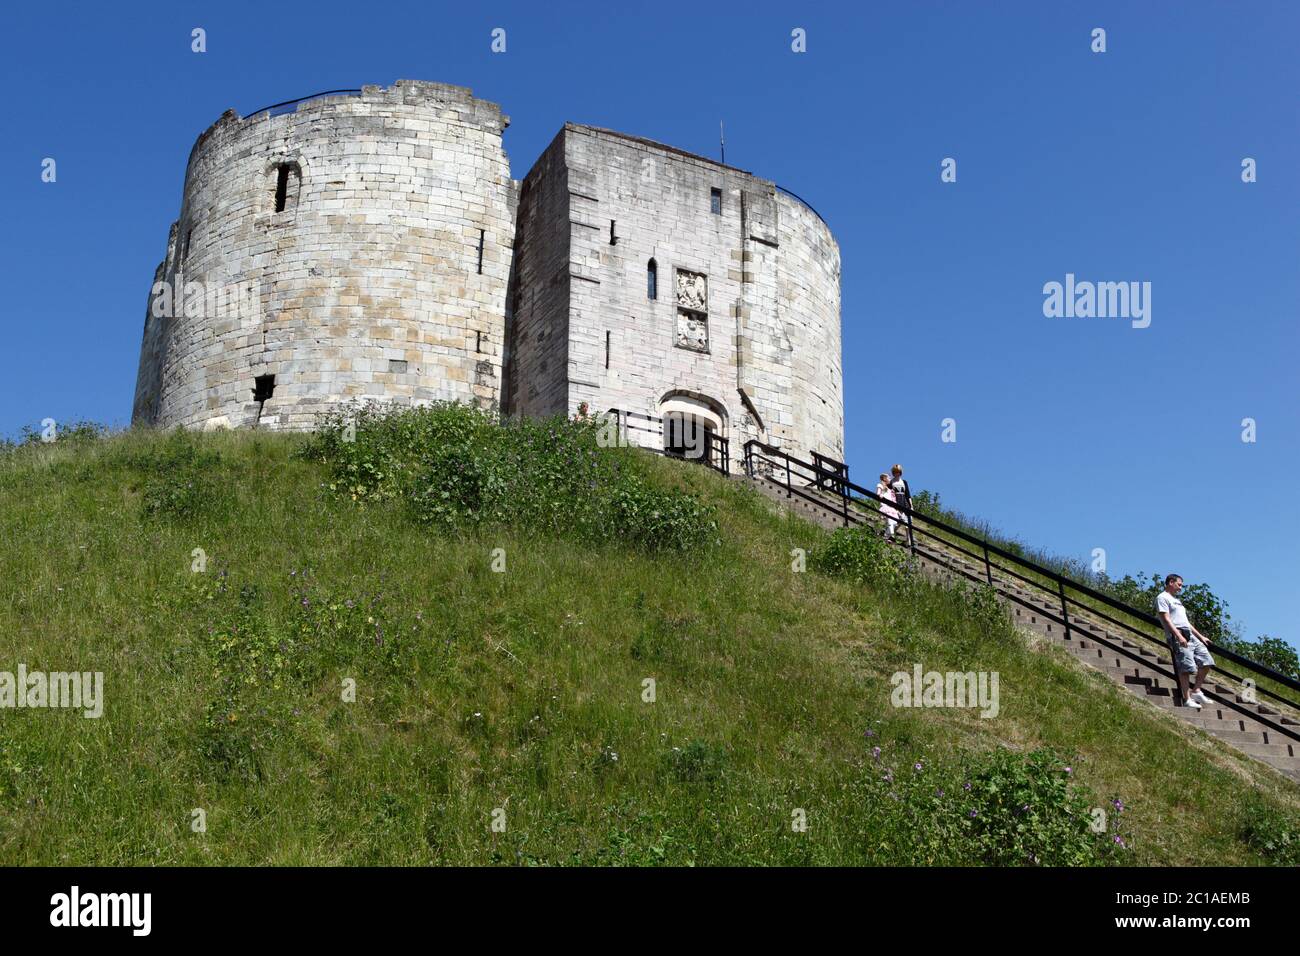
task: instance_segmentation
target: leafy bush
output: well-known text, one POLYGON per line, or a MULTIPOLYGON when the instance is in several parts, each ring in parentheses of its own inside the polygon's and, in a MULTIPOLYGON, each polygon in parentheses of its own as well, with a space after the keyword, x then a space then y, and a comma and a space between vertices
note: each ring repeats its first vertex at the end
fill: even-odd
POLYGON ((1000 748, 983 757, 970 770, 972 808, 968 816, 971 835, 983 862, 996 865, 1086 866, 1099 864, 1104 856, 1128 846, 1119 832, 1111 832, 1110 820, 1118 827, 1121 803, 1113 799, 1106 831, 1095 832, 1092 808, 1096 803, 1084 788, 1069 783, 1072 769, 1066 760, 1049 749, 1025 754, 1000 748))
POLYGON ((987 753, 966 757, 962 763, 934 764, 912 758, 900 771, 890 767, 886 748, 876 746, 863 778, 860 799, 870 800, 875 810, 871 833, 890 850, 889 861, 918 865, 986 865, 1085 866, 1117 862, 1131 850, 1130 841, 1122 835, 1123 803, 1117 797, 1103 807, 1087 788, 1071 782, 1071 765, 1049 748, 1026 753, 1001 748, 987 753))
POLYGON ((716 540, 717 525, 711 508, 692 496, 673 491, 664 491, 649 487, 639 476, 627 475, 609 489, 607 499, 611 521, 608 534, 612 539, 625 541, 646 551, 691 551, 703 548, 716 540))
POLYGON ((350 420, 341 414, 326 418, 304 453, 327 463, 333 472, 329 490, 355 501, 397 499, 407 502, 416 520, 450 531, 489 525, 508 525, 515 531, 625 543, 645 551, 692 551, 718 541, 714 511, 687 493, 655 488, 642 472, 640 461, 625 449, 600 447, 600 423, 593 419, 513 420, 499 424, 491 414, 462 405, 447 403, 424 408, 390 410, 371 405, 358 409, 350 420))
POLYGON ((52 433, 52 441, 47 443, 44 435, 46 430, 29 425, 22 427, 19 446, 38 446, 44 444, 64 444, 83 445, 97 442, 111 434, 107 425, 87 420, 78 420, 72 422, 56 424, 52 433))
POLYGON ((1220 639, 1220 645, 1255 662, 1294 679, 1300 679, 1300 659, 1295 648, 1281 639, 1262 634, 1257 640, 1253 641, 1231 637, 1220 639))
POLYGON ((1300 819, 1255 796, 1247 802, 1243 810, 1239 837, 1273 865, 1286 866, 1300 865, 1300 819))
POLYGON ((825 546, 814 551, 808 561, 813 569, 826 574, 887 591, 904 591, 917 576, 916 570, 907 561, 901 550, 888 544, 876 531, 866 527, 838 528, 830 537, 825 546))

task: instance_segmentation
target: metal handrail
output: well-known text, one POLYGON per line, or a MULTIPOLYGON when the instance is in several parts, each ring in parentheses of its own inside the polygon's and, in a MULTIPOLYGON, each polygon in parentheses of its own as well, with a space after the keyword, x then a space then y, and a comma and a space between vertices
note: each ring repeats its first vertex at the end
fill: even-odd
POLYGON ((794 198, 814 213, 823 224, 829 229, 829 225, 819 212, 807 201, 792 191, 784 187, 774 183, 775 188, 794 198))
POLYGON ((696 459, 685 456, 677 456, 662 446, 663 426, 663 418, 618 408, 610 408, 606 413, 614 416, 620 431, 640 431, 661 436, 659 446, 638 446, 655 453, 673 457, 681 457, 687 460, 697 460, 724 475, 730 476, 730 439, 708 430, 709 437, 705 443, 705 454, 696 459), (649 422, 651 427, 631 424, 633 418, 649 422))
POLYGON ((268 112, 279 107, 298 103, 328 95, 345 94, 362 94, 362 89, 339 89, 320 92, 270 105, 245 115, 245 120, 262 112, 268 112))
MULTIPOLYGON (((981 552, 973 552, 947 541, 943 544, 985 563, 991 584, 992 569, 1003 571, 1060 600, 1062 604, 1062 620, 1069 634, 1068 607, 1071 603, 1151 643, 1165 647, 1169 646, 1147 632, 1086 605, 1065 593, 1066 587, 1162 631, 1164 627, 1155 616, 1131 607, 1106 594, 1017 555, 992 543, 923 513, 900 502, 888 502, 894 509, 980 548, 981 552), (1028 578, 1012 569, 993 564, 988 555, 996 555, 1057 585, 1055 593, 1038 581, 1028 578)), ((782 449, 757 440, 746 442, 744 460, 747 472, 753 476, 753 449, 785 459, 788 472, 792 463, 809 472, 817 479, 834 481, 845 489, 844 497, 851 499, 854 491, 866 500, 883 503, 878 495, 850 481, 791 455, 782 449)), ((1210 645, 1214 651, 1257 675, 1294 690, 1300 691, 1299 681, 1225 648, 1210 645)), ((1300 709, 1300 703, 1257 685, 1255 690, 1289 706, 1300 709)), ((1239 676, 1227 672, 1216 666, 1211 669, 1223 676, 1240 680, 1239 676)), ((942 540, 925 528, 917 527, 918 532, 942 540)))

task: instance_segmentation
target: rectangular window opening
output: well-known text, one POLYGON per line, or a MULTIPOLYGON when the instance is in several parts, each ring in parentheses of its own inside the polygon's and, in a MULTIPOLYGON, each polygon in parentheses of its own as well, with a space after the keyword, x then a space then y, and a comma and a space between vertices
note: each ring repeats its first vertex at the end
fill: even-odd
POLYGON ((257 405, 254 428, 260 423, 265 403, 273 396, 275 385, 275 374, 256 376, 254 380, 253 397, 257 405))
POLYGON ((607 370, 610 366, 611 338, 611 332, 607 330, 605 337, 605 367, 607 370))
POLYGON ((485 230, 481 230, 478 245, 478 252, 477 273, 482 275, 483 267, 483 259, 485 235, 485 230))
POLYGON ((481 331, 476 331, 476 353, 482 353, 482 347, 481 349, 482 339, 482 335, 481 331))
POLYGON ((610 235, 609 240, 611 245, 615 245, 618 240, 615 229, 615 220, 611 219, 610 222, 610 235))
POLYGON ((711 188, 711 212, 714 214, 721 214, 722 196, 721 189, 717 188, 711 188))
POLYGON ((260 402, 264 402, 273 396, 275 385, 275 374, 256 376, 254 383, 254 401, 260 402))
POLYGON ((283 164, 277 167, 277 181, 275 197, 275 212, 283 212, 286 207, 288 185, 290 170, 288 164, 283 164))

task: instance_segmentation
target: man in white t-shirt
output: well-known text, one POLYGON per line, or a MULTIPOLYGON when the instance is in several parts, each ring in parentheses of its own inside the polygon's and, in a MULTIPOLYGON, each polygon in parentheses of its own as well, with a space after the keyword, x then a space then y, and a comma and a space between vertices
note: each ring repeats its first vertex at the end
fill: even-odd
POLYGON ((1165 588, 1157 596, 1156 611, 1167 633, 1167 639, 1174 657, 1177 678, 1184 705, 1197 710, 1211 701, 1201 690, 1204 680, 1214 662, 1206 646, 1206 638, 1192 625, 1178 596, 1183 586, 1183 579, 1178 574, 1168 574, 1165 580, 1165 588), (1194 672, 1195 678, 1189 695, 1189 679, 1194 672))

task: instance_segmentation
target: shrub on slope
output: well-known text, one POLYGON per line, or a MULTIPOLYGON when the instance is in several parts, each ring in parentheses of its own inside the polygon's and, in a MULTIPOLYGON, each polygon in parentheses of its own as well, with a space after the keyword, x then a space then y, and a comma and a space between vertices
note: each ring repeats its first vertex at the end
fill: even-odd
POLYGON ((477 526, 509 526, 517 532, 573 537, 588 541, 621 541, 646 551, 696 551, 718 542, 715 511, 688 493, 655 489, 627 449, 601 446, 599 422, 589 419, 512 420, 499 424, 492 415, 461 404, 440 404, 391 412, 372 405, 327 418, 305 453, 324 462, 334 475, 329 490, 357 501, 403 499, 418 522, 454 531, 477 526))

